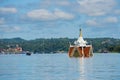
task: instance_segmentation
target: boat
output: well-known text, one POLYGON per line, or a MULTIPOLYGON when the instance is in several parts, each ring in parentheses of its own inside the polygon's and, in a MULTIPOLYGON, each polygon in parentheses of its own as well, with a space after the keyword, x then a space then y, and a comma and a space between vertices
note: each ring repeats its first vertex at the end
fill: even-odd
POLYGON ((84 40, 82 36, 82 31, 80 28, 80 33, 79 37, 75 42, 74 40, 74 45, 72 45, 70 44, 68 53, 69 57, 89 57, 93 56, 93 52, 92 45, 88 45, 87 43, 88 42, 84 40))
POLYGON ((30 56, 32 53, 28 51, 26 51, 26 55, 30 56))

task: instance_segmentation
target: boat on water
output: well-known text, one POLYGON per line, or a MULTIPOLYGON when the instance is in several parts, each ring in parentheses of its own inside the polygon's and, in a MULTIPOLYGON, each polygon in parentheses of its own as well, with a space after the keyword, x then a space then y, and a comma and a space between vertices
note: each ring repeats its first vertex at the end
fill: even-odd
POLYGON ((87 45, 87 41, 84 40, 82 36, 82 31, 80 28, 80 33, 79 37, 74 43, 74 45, 72 45, 70 44, 68 53, 69 57, 89 57, 93 56, 93 52, 92 45, 87 45))
POLYGON ((28 51, 26 51, 26 55, 30 56, 32 53, 28 51))

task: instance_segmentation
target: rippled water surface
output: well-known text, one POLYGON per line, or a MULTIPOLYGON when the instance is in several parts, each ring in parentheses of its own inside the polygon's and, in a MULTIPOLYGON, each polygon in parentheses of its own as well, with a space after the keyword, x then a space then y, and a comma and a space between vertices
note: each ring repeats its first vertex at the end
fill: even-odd
POLYGON ((116 54, 112 53, 114 54, 94 54, 94 56, 90 58, 69 58, 67 54, 33 54, 30 56, 26 56, 25 54, 15 55, 0 55, 0 80, 120 80, 120 54, 116 54))

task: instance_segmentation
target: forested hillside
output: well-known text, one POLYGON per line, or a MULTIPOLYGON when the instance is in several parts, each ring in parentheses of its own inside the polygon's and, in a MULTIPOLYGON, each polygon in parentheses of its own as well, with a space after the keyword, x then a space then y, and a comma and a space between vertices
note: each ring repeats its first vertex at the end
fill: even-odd
MULTIPOLYGON (((20 47, 22 47, 24 51, 31 51, 35 53, 52 53, 63 52, 67 52, 69 48, 69 44, 71 43, 72 45, 76 39, 63 38, 59 38, 43 39, 43 38, 32 40, 26 40, 19 38, 15 38, 11 39, 0 39, 0 50, 5 49, 7 49, 9 44, 10 47, 12 47, 16 46, 17 43, 20 47)), ((98 53, 109 52, 120 52, 120 39, 108 38, 85 38, 85 40, 89 43, 87 44, 92 44, 93 46, 94 52, 96 53, 100 52, 98 53)))

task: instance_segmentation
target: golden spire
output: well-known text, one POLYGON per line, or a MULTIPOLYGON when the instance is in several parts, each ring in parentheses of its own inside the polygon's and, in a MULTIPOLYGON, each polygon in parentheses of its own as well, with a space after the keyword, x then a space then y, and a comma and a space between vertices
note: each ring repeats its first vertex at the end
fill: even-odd
POLYGON ((82 37, 82 30, 80 28, 80 35, 78 36, 82 37))

